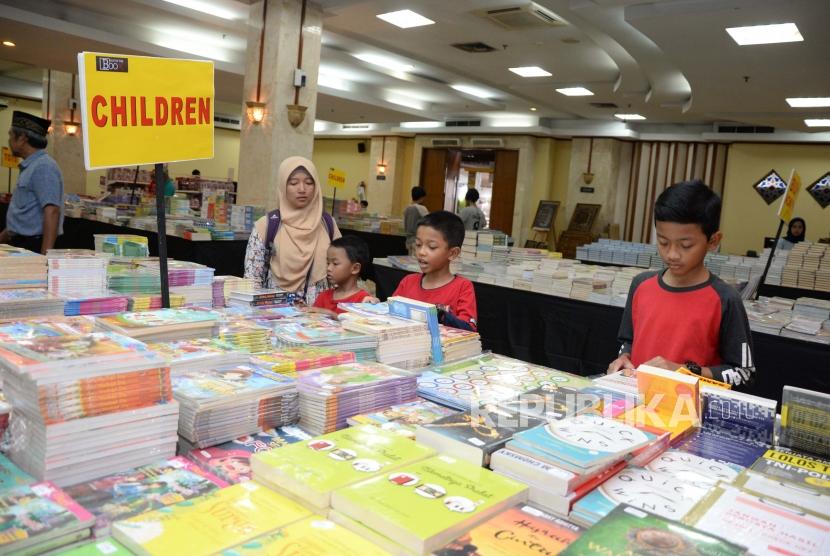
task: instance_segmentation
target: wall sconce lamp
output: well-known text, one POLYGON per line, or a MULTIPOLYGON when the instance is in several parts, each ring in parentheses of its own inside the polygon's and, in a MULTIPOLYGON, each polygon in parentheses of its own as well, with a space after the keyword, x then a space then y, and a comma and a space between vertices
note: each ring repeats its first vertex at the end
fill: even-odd
POLYGON ((266 111, 265 108, 266 104, 262 102, 252 101, 246 101, 246 111, 248 116, 252 123, 257 124, 261 123, 264 119, 266 111))
POLYGON ((73 121, 64 121, 64 127, 65 133, 70 136, 75 136, 79 132, 81 124, 77 122, 73 121))
POLYGON ((75 111, 76 101, 74 96, 75 94, 75 75, 74 72, 72 76, 71 93, 72 97, 70 100, 70 117, 68 121, 64 121, 64 127, 65 133, 69 136, 74 136, 78 133, 81 124, 75 121, 74 115, 75 111))

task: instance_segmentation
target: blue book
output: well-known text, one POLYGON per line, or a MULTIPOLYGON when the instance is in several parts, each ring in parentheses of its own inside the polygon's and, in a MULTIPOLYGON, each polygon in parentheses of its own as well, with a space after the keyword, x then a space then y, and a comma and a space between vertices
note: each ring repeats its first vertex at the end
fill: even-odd
POLYGON ((685 452, 709 459, 735 464, 744 467, 749 467, 760 457, 765 453, 768 448, 766 444, 751 440, 747 440, 726 436, 710 429, 703 428, 695 432, 676 447, 677 450, 685 452))
POLYGON ((704 386, 701 390, 702 414, 702 427, 727 436, 744 440, 750 440, 767 444, 772 444, 776 417, 776 401, 731 390, 704 386))
POLYGON ((0 454, 0 492, 9 488, 22 485, 29 485, 35 483, 37 480, 20 469, 4 455, 0 454))
POLYGON ((438 319, 437 309, 434 305, 403 297, 395 296, 387 299, 389 314, 395 316, 402 318, 426 323, 430 332, 431 338, 431 347, 432 361, 434 365, 443 363, 443 351, 441 345, 441 340, 438 319))

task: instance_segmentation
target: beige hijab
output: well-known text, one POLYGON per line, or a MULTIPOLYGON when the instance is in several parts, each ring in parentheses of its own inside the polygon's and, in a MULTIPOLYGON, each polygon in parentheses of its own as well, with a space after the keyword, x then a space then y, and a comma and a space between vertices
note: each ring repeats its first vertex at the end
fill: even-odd
MULTIPOLYGON (((293 292, 299 291, 304 285, 310 269, 309 284, 313 284, 325 278, 327 261, 326 256, 330 241, 326 227, 322 220, 323 205, 321 188, 316 168, 310 160, 299 156, 286 158, 281 164, 278 173, 278 198, 281 220, 279 229, 274 240, 270 269, 282 289, 293 292), (299 168, 304 168, 313 179, 315 183, 314 195, 309 204, 303 209, 294 208, 287 202, 286 195, 287 182, 291 174, 299 168)), ((265 241, 267 230, 267 216, 256 223, 261 237, 265 241)), ((335 224, 334 231, 334 238, 340 237, 340 233, 335 224)))

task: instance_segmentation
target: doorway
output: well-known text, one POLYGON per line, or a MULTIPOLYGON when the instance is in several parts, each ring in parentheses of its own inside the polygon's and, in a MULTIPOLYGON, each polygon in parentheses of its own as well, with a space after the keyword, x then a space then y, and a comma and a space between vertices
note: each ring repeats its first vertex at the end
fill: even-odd
POLYGON ((489 228, 503 231, 509 235, 512 230, 513 214, 518 166, 518 150, 453 149, 424 148, 421 167, 421 185, 425 188, 427 195, 424 204, 430 211, 443 210, 459 213, 464 206, 464 200, 467 190, 473 188, 478 190, 480 195, 479 206, 486 216, 489 228))

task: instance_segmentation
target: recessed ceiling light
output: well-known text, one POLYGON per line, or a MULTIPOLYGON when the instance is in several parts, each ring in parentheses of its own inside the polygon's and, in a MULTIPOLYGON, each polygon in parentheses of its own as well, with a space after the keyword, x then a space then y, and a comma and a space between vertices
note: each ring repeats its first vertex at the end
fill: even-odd
POLYGON ((621 120, 627 121, 634 120, 645 120, 646 118, 639 114, 623 114, 619 113, 614 116, 621 120))
POLYGON ((809 127, 830 127, 830 119, 805 119, 804 122, 809 127))
POLYGON ((569 87, 563 88, 556 89, 557 92, 566 96, 592 96, 593 92, 583 87, 569 87))
POLYGON ((753 45, 792 42, 799 42, 804 40, 795 23, 784 23, 782 24, 761 25, 740 27, 726 28, 726 30, 733 39, 739 45, 753 45))
POLYGON ((436 128, 443 126, 443 122, 433 121, 415 121, 413 122, 401 122, 400 127, 405 128, 415 129, 436 128))
POLYGON ((786 100, 790 107, 798 108, 807 107, 830 107, 830 97, 795 97, 791 98, 787 98, 786 100))
POLYGON ((434 24, 435 22, 411 10, 407 9, 375 15, 376 17, 389 23, 404 29, 409 28, 434 24))
POLYGON ((9 40, 4 40, 3 42, 2 40, 2 45, 8 47, 15 47, 16 45, 15 43, 9 40))
POLYGON ((537 108, 536 107, 530 107, 530 111, 535 111, 533 112, 537 111, 537 108))
POLYGON ((477 87, 464 85, 451 85, 451 89, 452 88, 457 91, 473 96, 480 98, 487 99, 491 98, 492 95, 487 91, 483 89, 477 87))
POLYGON ((526 66, 524 67, 515 67, 509 68, 510 71, 522 77, 545 77, 553 75, 539 66, 526 66))
POLYGON ((368 53, 361 53, 359 54, 354 54, 355 57, 365 62, 394 71, 409 72, 415 69, 413 65, 403 63, 383 55, 368 53))
POLYGON ((232 20, 241 19, 233 11, 226 9, 220 6, 216 6, 215 3, 203 0, 163 0, 166 2, 221 18, 221 19, 232 20))

